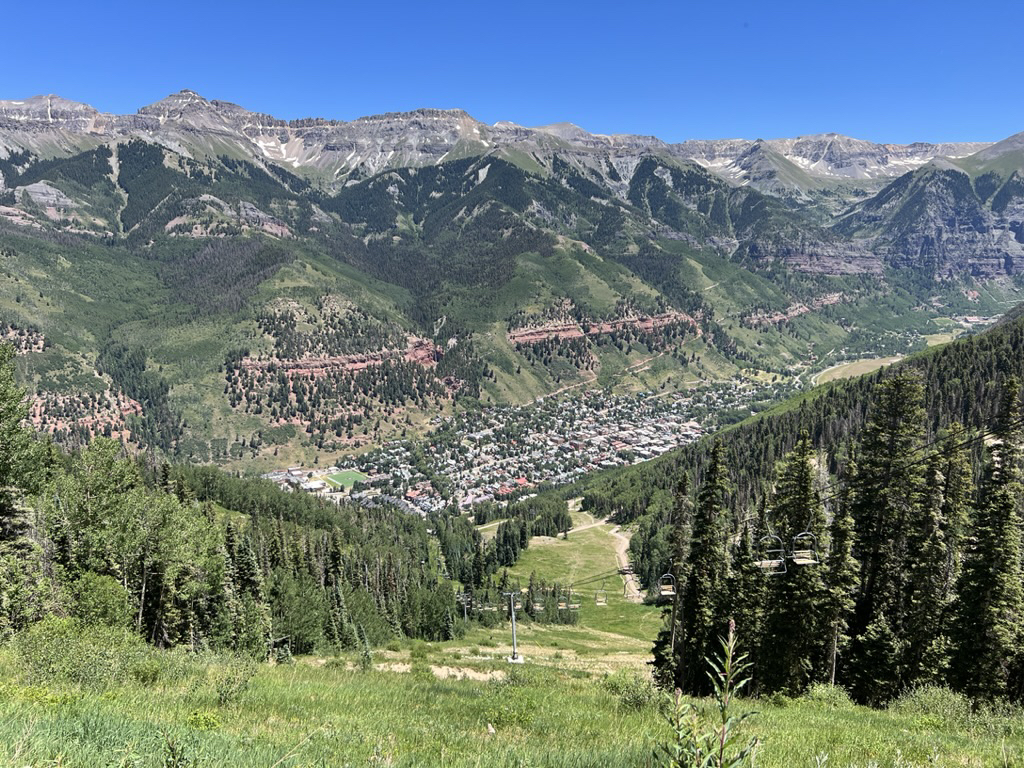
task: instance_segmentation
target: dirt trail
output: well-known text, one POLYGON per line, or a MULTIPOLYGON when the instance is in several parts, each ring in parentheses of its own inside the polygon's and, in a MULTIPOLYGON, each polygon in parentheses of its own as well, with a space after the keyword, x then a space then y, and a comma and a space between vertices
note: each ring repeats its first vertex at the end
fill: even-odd
POLYGON ((582 381, 567 385, 553 391, 542 397, 554 397, 566 392, 595 382, 598 378, 597 374, 591 371, 585 373, 586 378, 582 381))
POLYGON ((586 530, 605 525, 607 521, 601 520, 597 520, 597 521, 580 526, 574 527, 570 529, 570 533, 576 533, 580 531, 586 530))
MULTIPOLYGON (((628 553, 630 537, 620 532, 622 528, 617 525, 613 528, 606 531, 613 539, 613 543, 617 568, 620 572, 624 570, 631 571, 628 553)), ((632 602, 642 602, 643 594, 639 581, 635 575, 630 572, 621 575, 625 584, 625 593, 626 599, 632 602)), ((610 525, 609 519, 601 519, 571 528, 570 533, 575 533, 586 530, 610 525)), ((580 499, 570 501, 569 506, 570 511, 579 511, 579 505, 580 499)))
MULTIPOLYGON (((615 539, 616 557, 619 569, 629 569, 628 549, 629 545, 629 537, 620 533, 620 527, 616 526, 610 533, 615 539)), ((633 602, 642 602, 643 598, 639 582, 635 575, 630 572, 622 576, 625 582, 627 599, 633 602)))

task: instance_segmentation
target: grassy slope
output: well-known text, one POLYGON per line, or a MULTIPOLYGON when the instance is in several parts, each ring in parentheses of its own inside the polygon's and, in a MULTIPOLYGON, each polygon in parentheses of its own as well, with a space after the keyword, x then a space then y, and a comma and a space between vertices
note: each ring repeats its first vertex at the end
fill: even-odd
MULTIPOLYGON (((629 707, 588 672, 553 662, 551 666, 525 665, 504 681, 485 678, 508 671, 497 650, 470 654, 463 645, 399 650, 377 658, 382 669, 369 673, 356 672, 350 659, 322 667, 322 660, 304 660, 293 666, 261 667, 246 692, 227 705, 217 705, 216 683, 229 671, 223 662, 195 663, 186 678, 147 686, 131 684, 96 693, 7 683, 0 698, 0 762, 18 766, 165 765, 169 741, 198 765, 267 766, 367 765, 526 766, 646 766, 654 746, 669 736, 656 706, 629 707), (443 668, 459 678, 437 679, 443 668)), ((762 740, 756 764, 763 768, 822 765, 857 766, 992 765, 1017 760, 1024 750, 1024 730, 1018 717, 955 718, 941 712, 899 713, 806 699, 798 702, 740 701, 739 708, 759 711, 743 729, 762 740)), ((5 680, 19 674, 8 652, 0 655, 5 680)))
MULTIPOLYGON (((604 681, 609 674, 618 681, 645 674, 651 640, 659 627, 659 610, 623 601, 621 593, 610 587, 608 608, 593 605, 593 587, 616 562, 611 526, 578 511, 569 539, 536 539, 509 575, 576 581, 583 604, 577 626, 519 625, 519 649, 528 663, 512 669, 503 659, 511 652, 509 624, 487 628, 471 625, 464 638, 444 643, 394 643, 374 653, 375 670, 359 673, 355 653, 333 659, 303 658, 296 665, 259 667, 246 689, 221 704, 217 692, 229 690, 240 663, 223 658, 162 653, 148 684, 135 682, 87 690, 26 679, 24 666, 9 647, 0 652, 0 710, 0 764, 25 766, 160 765, 246 766, 425 765, 466 766, 644 766, 670 733, 655 700, 632 707, 604 681), (171 749, 190 762, 168 763, 171 749)), ((1018 714, 970 716, 938 703, 929 709, 878 711, 855 707, 834 694, 795 701, 778 699, 738 702, 738 710, 759 713, 744 725, 745 736, 761 740, 756 765, 766 768, 824 765, 855 766, 978 766, 1011 763, 1024 755, 1024 721, 1018 714)))

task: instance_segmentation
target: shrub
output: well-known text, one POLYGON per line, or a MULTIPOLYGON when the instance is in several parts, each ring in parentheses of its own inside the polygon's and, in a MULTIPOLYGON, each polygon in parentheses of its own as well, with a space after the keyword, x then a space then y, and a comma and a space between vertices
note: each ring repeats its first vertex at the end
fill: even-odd
POLYGON ((189 714, 186 719, 186 725, 196 730, 203 731, 207 731, 214 730, 220 727, 221 723, 216 714, 211 712, 197 710, 189 714))
POLYGON ((429 649, 427 645, 421 641, 418 641, 413 643, 412 647, 410 649, 410 658, 414 660, 422 660, 427 658, 428 656, 429 649))
POLYGON ((820 705, 827 708, 838 709, 850 708, 855 706, 846 691, 843 687, 826 684, 813 684, 803 697, 807 701, 820 705))
POLYGON ((26 676, 30 681, 40 683, 54 682, 75 684, 87 688, 98 689, 135 680, 151 685, 159 676, 160 653, 146 645, 142 639, 126 631, 103 626, 86 627, 76 620, 51 617, 38 622, 17 635, 13 644, 26 676))
POLYGON ((521 688, 537 683, 537 672, 535 668, 519 665, 510 665, 507 669, 506 673, 504 677, 493 681, 492 685, 501 688, 521 688))
POLYGON ((783 708, 787 707, 792 703, 793 699, 787 695, 781 692, 774 692, 765 696, 761 699, 768 705, 777 708, 783 708))
POLYGON ((523 700, 518 697, 507 697, 486 711, 486 720, 497 729, 512 728, 527 728, 534 718, 534 707, 531 702, 523 700))
POLYGON ((891 710, 900 714, 913 716, 924 725, 940 725, 947 724, 962 725, 967 723, 971 716, 971 703, 967 697, 942 686, 924 685, 906 691, 888 706, 891 710))
POLYGON ((418 660, 412 663, 410 667, 410 674, 413 679, 422 682, 432 682, 436 679, 429 664, 418 660))
POLYGON ((120 582, 109 576, 87 572, 74 583, 72 590, 74 600, 72 608, 73 615, 86 625, 99 625, 116 628, 128 627, 131 616, 131 601, 129 595, 120 582))
POLYGON ((147 658, 139 661, 131 670, 132 676, 136 681, 145 686, 153 686, 160 678, 162 667, 159 659, 155 658, 147 658))
POLYGON ((218 704, 224 706, 236 703, 248 689, 250 682, 257 672, 257 664, 251 659, 244 657, 233 657, 216 669, 214 681, 218 704))
POLYGON ((618 698, 620 705, 630 709, 641 710, 655 701, 656 697, 656 691, 650 680, 635 672, 620 670, 605 677, 601 683, 603 687, 618 698))

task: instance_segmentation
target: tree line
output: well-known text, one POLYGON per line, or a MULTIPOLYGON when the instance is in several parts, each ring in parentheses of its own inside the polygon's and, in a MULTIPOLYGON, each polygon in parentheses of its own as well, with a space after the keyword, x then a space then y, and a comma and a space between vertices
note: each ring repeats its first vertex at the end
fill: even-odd
POLYGON ((1024 567, 1020 549, 1024 533, 1021 452, 1024 427, 1019 380, 1009 375, 1000 385, 995 413, 983 429, 969 431, 955 423, 929 437, 923 376, 907 368, 884 378, 876 388, 859 439, 847 441, 838 454, 836 474, 830 473, 806 430, 780 463, 770 490, 755 507, 737 511, 732 491, 729 452, 723 441, 715 442, 694 498, 684 474, 662 529, 642 528, 637 548, 649 547, 651 534, 664 538, 670 556, 666 569, 678 587, 654 647, 655 676, 664 685, 703 694, 709 684, 699 665, 731 618, 736 621, 753 665, 755 690, 795 694, 820 681, 846 686, 858 701, 879 705, 920 684, 946 685, 978 699, 1024 698, 1024 567), (977 483, 971 456, 982 454, 977 483))

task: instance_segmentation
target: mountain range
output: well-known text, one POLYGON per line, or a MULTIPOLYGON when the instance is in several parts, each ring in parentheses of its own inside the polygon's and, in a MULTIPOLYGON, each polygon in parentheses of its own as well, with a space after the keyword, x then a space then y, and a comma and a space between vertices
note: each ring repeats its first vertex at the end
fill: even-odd
MULTIPOLYGON (((936 157, 962 158, 990 147, 990 143, 882 144, 831 134, 772 140, 692 140, 672 145, 651 136, 591 134, 569 122, 531 128, 503 121, 488 126, 460 110, 424 109, 365 117, 348 122, 318 118, 285 121, 219 100, 208 101, 193 91, 184 90, 139 110, 136 115, 115 116, 54 95, 33 97, 22 101, 0 101, 1 140, 8 150, 29 148, 42 154, 88 148, 107 141, 136 137, 155 141, 178 153, 236 154, 315 171, 333 180, 370 175, 389 168, 435 165, 447 159, 487 154, 514 160, 530 155, 539 167, 549 166, 552 153, 563 153, 606 176, 607 168, 592 161, 606 154, 625 163, 644 152, 684 161, 691 160, 730 180, 767 189, 788 189, 787 181, 800 176, 819 186, 830 180, 889 179, 918 168, 936 157), (768 174, 779 180, 777 186, 765 184, 768 174)), ((620 174, 627 167, 613 160, 620 174)))
POLYGON ((36 388, 40 423, 66 437, 85 411, 94 414, 87 430, 122 431, 204 460, 261 453, 271 435, 282 449, 294 439, 318 450, 344 449, 384 433, 427 421, 462 397, 492 402, 522 401, 572 386, 680 387, 747 374, 785 377, 827 354, 879 352, 942 329, 953 314, 994 314, 1014 299, 1024 273, 1024 133, 997 143, 883 145, 833 134, 770 140, 694 140, 673 144, 648 136, 591 134, 569 123, 531 128, 503 122, 488 126, 460 110, 426 109, 339 121, 317 118, 286 121, 184 90, 130 115, 112 115, 53 95, 0 102, 0 327, 24 349, 22 373, 36 388))

